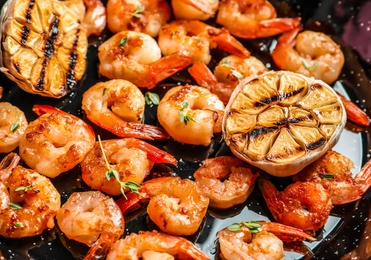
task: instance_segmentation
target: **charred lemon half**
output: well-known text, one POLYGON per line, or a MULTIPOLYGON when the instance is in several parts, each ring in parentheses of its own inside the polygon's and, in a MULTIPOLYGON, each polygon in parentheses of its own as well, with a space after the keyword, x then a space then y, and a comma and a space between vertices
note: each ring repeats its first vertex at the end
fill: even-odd
POLYGON ((223 121, 223 132, 226 143, 236 156, 265 171, 272 175, 281 177, 293 175, 318 158, 335 145, 338 140, 346 122, 346 113, 342 103, 333 89, 322 81, 309 78, 299 74, 285 71, 270 71, 259 76, 246 78, 236 87, 227 105, 223 121))
POLYGON ((87 38, 79 19, 62 1, 50 0, 8 0, 3 7, 0 14, 1 30, 1 51, 0 60, 1 70, 22 89, 30 93, 56 98, 62 97, 76 88, 78 82, 84 75, 86 66, 87 38))

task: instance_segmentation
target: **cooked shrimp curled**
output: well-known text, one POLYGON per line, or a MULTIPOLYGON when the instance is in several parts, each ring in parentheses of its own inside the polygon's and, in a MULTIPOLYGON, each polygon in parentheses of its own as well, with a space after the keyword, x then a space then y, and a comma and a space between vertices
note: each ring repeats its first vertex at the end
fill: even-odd
POLYGON ((193 175, 197 184, 203 192, 210 200, 210 207, 225 209, 243 203, 251 193, 254 187, 255 180, 258 175, 253 175, 246 163, 234 157, 228 156, 220 156, 214 158, 206 159, 201 167, 197 169, 193 175))
POLYGON ((133 138, 127 138, 123 139, 114 139, 101 141, 103 152, 98 141, 96 143, 93 149, 89 152, 81 163, 82 178, 87 185, 94 189, 102 191, 110 195, 121 195, 121 187, 119 183, 116 179, 107 179, 105 174, 107 171, 103 151, 110 165, 110 168, 117 171, 120 179, 120 181, 126 182, 130 181, 138 184, 142 183, 144 179, 149 173, 154 163, 165 163, 176 164, 177 162, 173 156, 164 151, 141 140, 133 138))
POLYGON ((46 229, 50 229, 54 227, 54 218, 60 208, 60 195, 49 179, 33 170, 17 165, 21 158, 16 153, 12 153, 3 158, 0 164, 0 196, 1 200, 0 207, 0 235, 4 237, 13 238, 19 238, 33 236, 41 234, 46 229))
POLYGON ((205 260, 210 259, 201 250, 188 240, 182 237, 174 236, 155 231, 140 231, 138 234, 132 233, 124 238, 119 240, 115 243, 107 256, 107 260, 122 259, 130 259, 134 260, 141 259, 174 259, 175 256, 178 259, 184 259, 205 260))
POLYGON ((13 151, 19 144, 20 140, 23 135, 28 124, 27 120, 23 112, 17 107, 7 102, 0 102, 0 153, 7 153, 13 151))
POLYGON ((168 135, 162 128, 151 125, 142 124, 143 116, 145 105, 145 100, 141 91, 133 84, 127 80, 117 79, 97 83, 84 92, 82 99, 82 108, 85 112, 88 119, 97 125, 120 137, 131 137, 150 140, 157 139, 164 139, 168 137, 168 135))
POLYGON ((95 135, 93 129, 81 119, 68 113, 53 107, 44 105, 35 105, 33 110, 41 116, 30 123, 27 127, 20 141, 19 148, 20 155, 27 165, 43 175, 53 178, 71 169, 81 162, 89 150, 93 148, 95 141, 95 135))
POLYGON ((340 74, 344 64, 344 55, 339 45, 335 42, 327 35, 323 33, 308 30, 300 32, 301 28, 297 28, 285 33, 279 38, 276 46, 272 53, 272 57, 274 62, 280 69, 292 71, 298 73, 321 80, 328 84, 331 84, 337 80, 340 74))
POLYGON ((121 31, 128 30, 145 33, 152 37, 157 37, 160 29, 171 17, 171 11, 168 3, 163 0, 108 0, 107 5, 107 13, 108 27, 111 32, 116 33, 121 31))
POLYGON ((161 178, 152 179, 143 183, 140 188, 138 193, 127 193, 127 199, 123 198, 118 200, 117 202, 124 214, 139 206, 137 205, 148 201, 147 211, 150 218, 163 232, 173 235, 192 235, 198 230, 206 214, 209 203, 209 199, 205 196, 202 193, 194 182, 188 179, 182 179, 179 177, 159 177, 161 178))
POLYGON ((184 86, 179 86, 169 89, 165 95, 161 100, 158 106, 157 114, 159 123, 162 125, 172 138, 181 143, 188 144, 208 146, 211 142, 214 133, 218 133, 221 132, 222 120, 224 113, 224 104, 217 96, 213 94, 207 89, 197 86, 188 85, 184 86))

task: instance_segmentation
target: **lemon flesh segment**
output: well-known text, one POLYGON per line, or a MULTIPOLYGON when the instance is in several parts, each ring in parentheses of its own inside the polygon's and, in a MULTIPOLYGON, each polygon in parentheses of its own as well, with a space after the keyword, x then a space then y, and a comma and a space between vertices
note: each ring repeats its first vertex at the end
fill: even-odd
POLYGON ((344 107, 340 99, 331 87, 322 81, 307 77, 296 73, 284 71, 271 71, 261 75, 245 78, 235 89, 227 105, 223 120, 223 135, 226 143, 237 157, 275 176, 292 176, 309 164, 317 159, 334 146, 338 140, 346 122, 346 115, 344 107))

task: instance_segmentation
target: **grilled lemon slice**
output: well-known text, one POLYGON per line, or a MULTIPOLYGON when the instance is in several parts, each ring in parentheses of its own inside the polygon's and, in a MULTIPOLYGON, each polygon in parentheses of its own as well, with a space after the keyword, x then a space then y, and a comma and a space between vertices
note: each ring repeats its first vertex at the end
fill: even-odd
POLYGON ((346 122, 346 113, 341 101, 333 89, 324 82, 295 73, 284 71, 271 71, 256 77, 250 77, 245 79, 237 86, 230 99, 225 112, 223 122, 223 132, 226 143, 237 157, 275 176, 289 176, 295 174, 312 162, 317 159, 334 146, 338 140, 346 122))
POLYGON ((0 35, 1 41, 0 64, 0 70, 4 72, 7 77, 16 82, 18 86, 27 92, 44 96, 56 98, 62 97, 76 88, 78 81, 83 77, 86 68, 87 38, 79 19, 63 2, 55 0, 8 0, 3 7, 0 14, 1 30, 0 35))

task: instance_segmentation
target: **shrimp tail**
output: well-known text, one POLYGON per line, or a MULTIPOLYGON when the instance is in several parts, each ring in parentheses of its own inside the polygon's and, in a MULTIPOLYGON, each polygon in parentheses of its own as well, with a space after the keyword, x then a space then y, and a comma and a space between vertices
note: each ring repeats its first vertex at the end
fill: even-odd
POLYGON ((273 36, 278 34, 298 28, 300 24, 301 18, 299 17, 295 17, 297 18, 279 18, 267 20, 264 20, 259 23, 259 28, 257 35, 254 36, 256 37, 249 37, 247 38, 252 38, 259 37, 257 38, 273 36))
POLYGON ((231 54, 233 54, 241 58, 246 58, 250 57, 250 52, 235 38, 231 35, 227 29, 223 28, 222 29, 216 28, 210 28, 209 30, 209 34, 212 38, 213 41, 217 44, 219 48, 231 54))
POLYGON ((348 119, 353 122, 363 126, 368 126, 370 123, 370 119, 366 113, 362 110, 355 104, 347 99, 343 96, 341 94, 337 93, 341 100, 345 108, 347 116, 348 119))
POLYGON ((185 68, 191 64, 193 60, 192 56, 189 52, 185 51, 180 51, 164 57, 154 63, 150 65, 150 69, 149 70, 151 75, 147 78, 153 78, 152 82, 147 86, 148 90, 154 88, 158 83, 171 76, 177 72, 185 68))
POLYGON ((268 207, 274 218, 275 219, 279 219, 280 215, 282 214, 285 208, 285 207, 284 203, 279 200, 279 192, 271 182, 265 179, 259 179, 258 182, 259 187, 265 200, 268 207))
POLYGON ((225 84, 220 84, 215 76, 212 72, 207 66, 207 65, 200 61, 197 61, 188 70, 189 73, 199 86, 209 89, 212 93, 218 96, 221 101, 225 104, 227 104, 232 93, 234 89, 225 84))
POLYGON ((313 241, 317 240, 316 239, 302 230, 297 228, 285 225, 279 223, 269 222, 261 222, 262 226, 261 229, 267 231, 271 232, 273 233, 283 241, 286 242, 296 242, 306 240, 313 241))
POLYGON ((361 193, 359 198, 364 194, 365 194, 371 185, 371 160, 369 160, 361 169, 360 171, 355 177, 356 180, 361 183, 360 193, 361 193))
POLYGON ((51 113, 58 113, 70 115, 70 114, 62 110, 52 106, 48 105, 35 104, 32 109, 38 116, 40 116, 44 114, 51 113))
POLYGON ((188 71, 192 77, 197 83, 200 86, 208 89, 211 90, 213 85, 217 84, 218 82, 216 78, 209 68, 208 68, 206 64, 201 61, 196 61, 188 70, 188 71))
POLYGON ((296 45, 295 44, 295 40, 298 34, 302 29, 301 27, 297 27, 284 33, 280 36, 278 40, 278 44, 290 44, 292 46, 296 45))
POLYGON ((147 154, 147 158, 153 162, 156 163, 166 163, 170 164, 177 165, 177 161, 175 157, 174 157, 170 154, 160 149, 141 140, 132 138, 128 141, 127 146, 130 147, 130 146, 138 148, 146 152, 147 154))
POLYGON ((169 138, 169 136, 166 131, 162 128, 156 126, 144 124, 129 122, 125 122, 115 115, 111 114, 104 114, 98 113, 100 114, 94 116, 95 112, 87 114, 88 119, 93 122, 100 127, 107 130, 120 137, 129 137, 142 139, 149 140, 161 140, 169 138))
POLYGON ((101 235, 98 239, 92 246, 87 253, 84 258, 84 260, 105 259, 106 256, 111 248, 112 244, 119 238, 118 236, 110 232, 106 232, 101 234, 101 235))
POLYGON ((139 193, 134 192, 130 192, 125 195, 125 197, 123 197, 117 200, 116 203, 124 215, 132 212, 142 207, 143 203, 144 204, 148 201, 143 194, 140 194, 140 190, 139 188, 139 193))
POLYGON ((19 162, 21 158, 20 157, 20 156, 15 153, 11 153, 4 157, 0 163, 0 182, 3 183, 7 180, 12 172, 12 171, 19 162))

